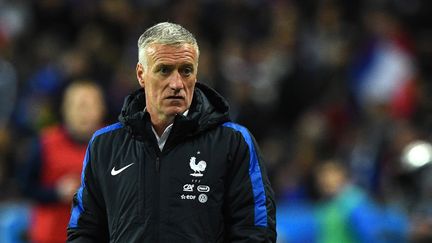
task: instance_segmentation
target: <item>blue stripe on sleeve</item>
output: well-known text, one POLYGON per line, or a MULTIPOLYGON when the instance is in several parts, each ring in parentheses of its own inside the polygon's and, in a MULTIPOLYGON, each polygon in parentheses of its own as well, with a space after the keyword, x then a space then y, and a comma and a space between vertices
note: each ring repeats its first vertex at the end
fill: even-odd
POLYGON ((91 139, 87 148, 85 156, 83 162, 83 167, 81 175, 81 185, 77 192, 77 197, 78 203, 72 208, 71 217, 69 223, 69 227, 72 228, 76 228, 78 223, 78 220, 80 216, 84 210, 82 196, 84 188, 86 187, 85 182, 85 170, 88 164, 90 153, 90 148, 95 138, 100 135, 109 132, 123 127, 124 126, 120 123, 116 123, 109 126, 103 128, 95 132, 91 139))
POLYGON ((242 134, 245 140, 248 145, 250 154, 249 167, 249 173, 251 180, 254 197, 255 209, 255 225, 267 227, 267 218, 266 197, 260 168, 256 151, 250 134, 246 128, 238 124, 229 122, 223 124, 223 126, 232 128, 242 134))

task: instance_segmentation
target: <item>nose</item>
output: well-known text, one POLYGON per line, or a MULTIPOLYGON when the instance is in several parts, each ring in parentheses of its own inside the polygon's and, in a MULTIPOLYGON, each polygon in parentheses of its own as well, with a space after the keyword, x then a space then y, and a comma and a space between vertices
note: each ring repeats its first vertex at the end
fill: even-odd
POLYGON ((182 80, 181 74, 178 72, 173 72, 173 73, 170 78, 169 83, 169 87, 174 90, 177 91, 182 90, 184 86, 182 80))

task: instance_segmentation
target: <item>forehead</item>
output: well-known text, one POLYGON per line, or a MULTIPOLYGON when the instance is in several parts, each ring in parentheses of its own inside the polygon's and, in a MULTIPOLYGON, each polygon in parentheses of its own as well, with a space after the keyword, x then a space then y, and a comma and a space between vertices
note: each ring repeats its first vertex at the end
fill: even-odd
POLYGON ((190 44, 173 45, 159 44, 151 44, 147 49, 147 53, 149 64, 170 64, 185 63, 189 63, 196 64, 198 60, 197 52, 194 46, 190 44))
POLYGON ((82 86, 78 85, 78 86, 71 87, 66 91, 64 100, 67 104, 68 103, 80 101, 84 98, 88 99, 86 100, 93 99, 101 99, 101 91, 97 88, 93 86, 82 85, 82 86))

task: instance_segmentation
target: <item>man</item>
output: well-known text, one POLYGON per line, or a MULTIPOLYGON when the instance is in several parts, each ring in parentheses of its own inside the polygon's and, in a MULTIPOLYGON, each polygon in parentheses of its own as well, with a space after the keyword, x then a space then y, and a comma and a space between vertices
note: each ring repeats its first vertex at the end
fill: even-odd
POLYGON ((97 131, 90 141, 84 161, 81 186, 74 198, 72 213, 68 229, 69 242, 258 242, 276 242, 275 209, 272 191, 253 137, 245 128, 229 121, 228 106, 224 98, 208 87, 196 82, 199 52, 196 40, 191 33, 179 25, 170 23, 160 23, 146 30, 138 40, 139 56, 136 72, 141 89, 127 97, 120 116, 120 122, 97 131))
POLYGON ((42 130, 34 147, 28 164, 22 174, 21 183, 26 195, 37 202, 33 208, 29 235, 31 242, 50 243, 65 242, 67 238, 65 230, 68 224, 70 216, 70 203, 80 183, 80 176, 82 161, 86 151, 86 143, 97 129, 102 128, 105 108, 102 90, 98 85, 89 81, 78 80, 71 83, 65 90, 61 109, 63 120, 61 124, 51 126, 42 130))

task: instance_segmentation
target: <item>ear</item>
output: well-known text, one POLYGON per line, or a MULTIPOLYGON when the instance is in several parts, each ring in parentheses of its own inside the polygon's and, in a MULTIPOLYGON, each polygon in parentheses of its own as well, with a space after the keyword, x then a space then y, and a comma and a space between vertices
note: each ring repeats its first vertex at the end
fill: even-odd
POLYGON ((145 87, 144 76, 143 78, 144 74, 144 68, 142 64, 138 62, 136 68, 136 73, 138 81, 140 85, 140 86, 144 88, 145 87))

